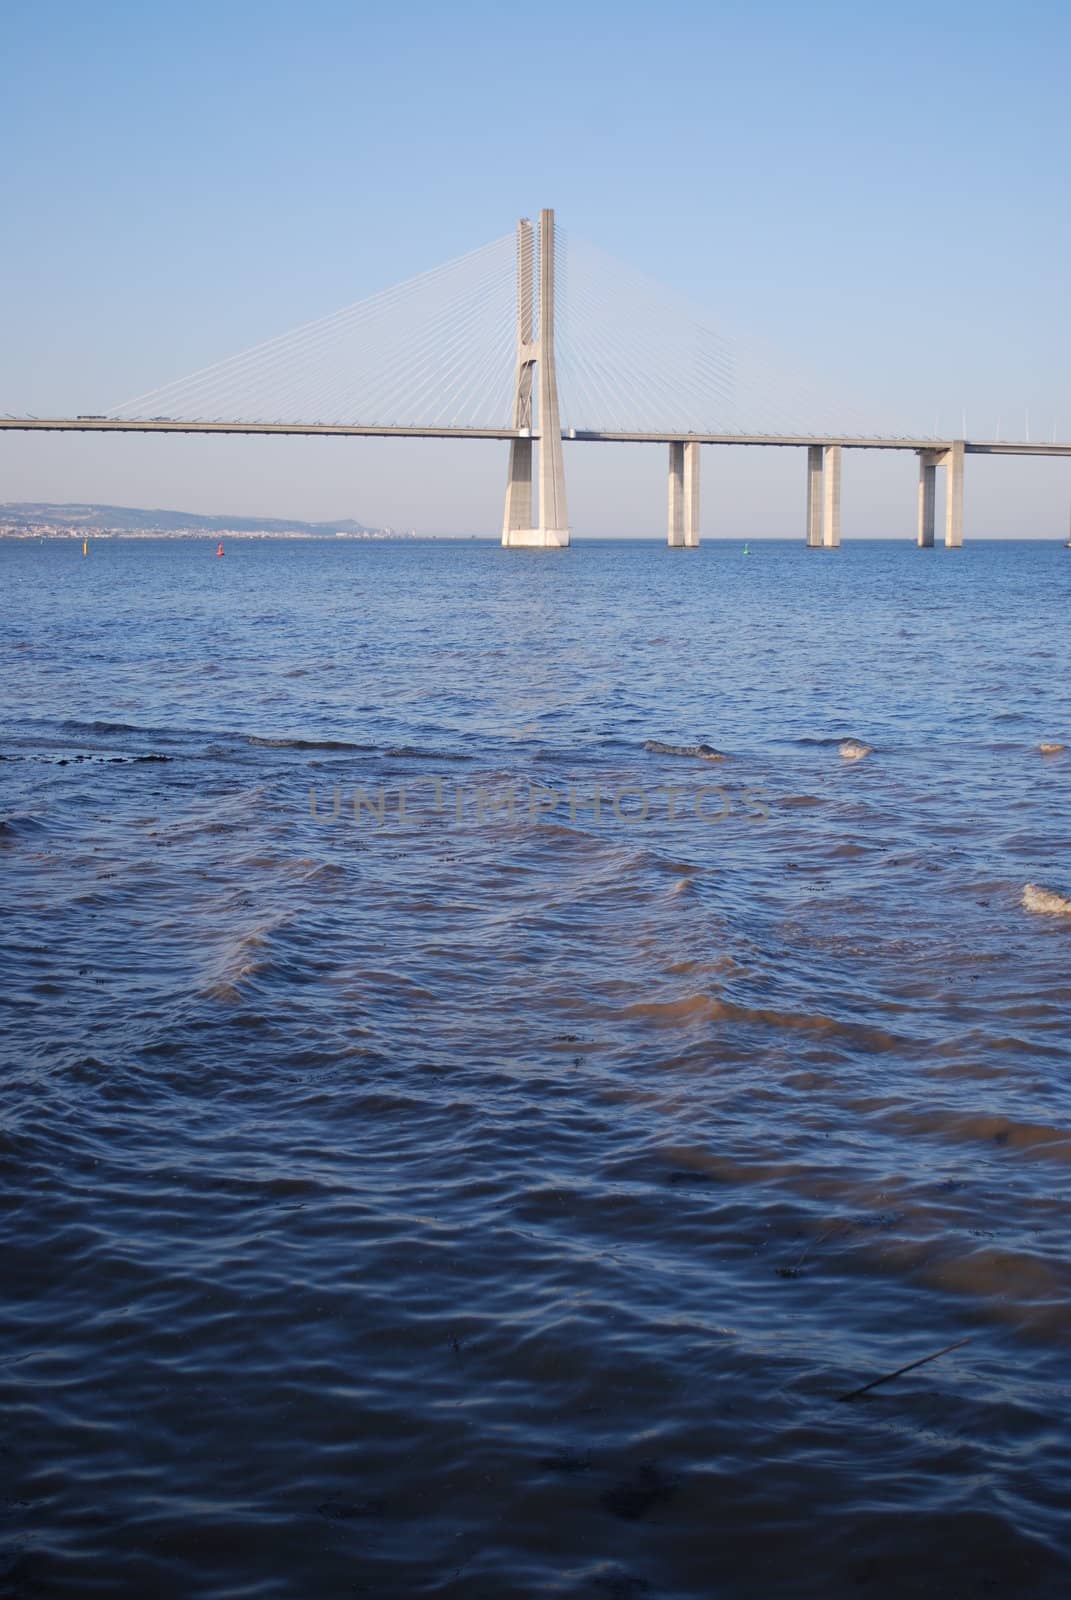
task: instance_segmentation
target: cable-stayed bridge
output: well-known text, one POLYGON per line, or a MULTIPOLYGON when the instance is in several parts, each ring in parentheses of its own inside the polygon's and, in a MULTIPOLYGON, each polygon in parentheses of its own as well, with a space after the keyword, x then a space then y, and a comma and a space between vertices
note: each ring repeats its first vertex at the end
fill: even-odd
POLYGON ((934 545, 937 468, 946 472, 944 543, 962 545, 965 456, 970 454, 1071 455, 1071 445, 875 434, 809 386, 778 372, 760 349, 725 334, 683 301, 599 251, 556 230, 553 211, 542 211, 538 229, 523 219, 515 232, 360 302, 99 414, 70 418, 0 417, 0 430, 351 436, 496 439, 510 442, 502 540, 506 546, 561 547, 570 543, 562 439, 668 445, 667 542, 682 549, 699 545, 700 450, 705 444, 806 448, 806 542, 815 548, 839 546, 842 451, 849 449, 911 450, 920 456, 917 543, 934 545))

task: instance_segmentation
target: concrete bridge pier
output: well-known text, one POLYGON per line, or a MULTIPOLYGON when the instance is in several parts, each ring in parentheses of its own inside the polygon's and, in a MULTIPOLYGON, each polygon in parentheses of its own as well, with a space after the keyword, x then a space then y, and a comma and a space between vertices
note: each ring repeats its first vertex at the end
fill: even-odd
POLYGON ((946 548, 961 548, 963 543, 963 501, 965 450, 963 441, 957 441, 944 448, 919 450, 920 466, 917 543, 920 548, 934 548, 935 538, 936 468, 942 466, 946 474, 945 529, 944 540, 946 548))
POLYGON ((511 440, 503 529, 503 543, 507 545, 514 542, 513 535, 522 530, 531 529, 533 520, 533 441, 531 437, 511 440))
POLYGON ((811 548, 840 548, 841 445, 810 445, 808 449, 807 546, 811 548))
POLYGON ((822 543, 824 548, 839 548, 841 542, 840 521, 841 479, 841 445, 824 446, 822 518, 822 543))
POLYGON ((944 451, 942 463, 946 470, 946 497, 945 548, 961 548, 963 543, 963 504, 965 451, 964 442, 960 440, 953 443, 944 451))
POLYGON ((668 544, 671 549, 684 547, 684 470, 685 446, 683 441, 670 441, 668 448, 668 544))
POLYGON ((809 548, 816 548, 821 546, 822 509, 823 449, 822 445, 810 445, 808 449, 807 478, 807 508, 806 543, 809 548))
POLYGON ((700 542, 700 477, 699 442, 692 440, 678 440, 669 442, 667 541, 670 548, 697 548, 700 542))
POLYGON ((700 446, 698 441, 690 440, 684 443, 683 476, 683 525, 684 547, 695 548, 700 545, 700 446))
POLYGON ((917 543, 919 548, 933 548, 935 531, 936 468, 941 453, 933 450, 920 450, 919 455, 920 470, 919 477, 918 522, 917 543))

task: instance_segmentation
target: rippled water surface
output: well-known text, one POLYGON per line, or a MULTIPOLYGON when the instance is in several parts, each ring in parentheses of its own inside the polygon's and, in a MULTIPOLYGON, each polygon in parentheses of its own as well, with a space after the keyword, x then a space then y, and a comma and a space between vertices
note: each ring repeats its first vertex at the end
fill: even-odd
POLYGON ((308 1596, 497 1597, 1062 1596, 1068 1591, 1071 1107, 1071 918, 1023 909, 1024 884, 1070 889, 1071 754, 1040 755, 1041 741, 1071 742, 1071 554, 1054 544, 977 544, 959 552, 857 542, 834 554, 789 546, 590 545, 547 556, 475 544, 234 543, 222 561, 203 543, 3 544, 2 1071, 0 1078, 1 1594, 258 1600, 308 1596), (848 1392, 964 1338, 961 1346, 850 1401, 848 1392), (725 751, 723 762, 644 748, 647 743, 725 751), (858 762, 837 754, 846 736, 874 747, 858 762))

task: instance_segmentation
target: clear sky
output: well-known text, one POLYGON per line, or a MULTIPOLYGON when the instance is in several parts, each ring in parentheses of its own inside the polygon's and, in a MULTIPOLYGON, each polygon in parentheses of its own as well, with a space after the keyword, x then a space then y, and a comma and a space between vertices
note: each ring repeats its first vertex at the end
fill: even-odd
MULTIPOLYGON (((364 5, 325 0, 187 0, 182 6, 8 0, 3 27, 5 133, 0 264, 0 412, 95 413, 508 232, 518 216, 552 204, 564 225, 707 307, 728 329, 759 337, 799 369, 894 425, 909 417, 920 430, 991 435, 1071 438, 1070 155, 1071 12, 1061 3, 868 6, 826 3, 539 4, 364 5)), ((434 532, 493 532, 500 520, 506 446, 238 440, 0 437, 0 499, 81 499, 307 517, 345 516, 434 532)), ((566 455, 576 534, 660 533, 664 529, 665 451, 576 445, 566 455)), ((704 453, 705 532, 802 534, 803 455, 736 451, 704 453)), ((1071 463, 968 462, 967 535, 1058 534, 1067 526, 1071 463)), ((854 455, 845 462, 845 535, 912 533, 916 460, 854 455)))

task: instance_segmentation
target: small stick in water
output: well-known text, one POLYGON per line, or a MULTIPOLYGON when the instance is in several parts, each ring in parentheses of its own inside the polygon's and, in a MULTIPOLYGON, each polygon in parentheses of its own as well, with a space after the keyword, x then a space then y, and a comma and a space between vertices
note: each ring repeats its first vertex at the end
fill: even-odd
POLYGON ((865 1393, 879 1385, 928 1363, 949 1352, 959 1348, 969 1343, 971 1338, 966 1337, 946 1346, 933 1353, 883 1375, 852 1391, 837 1397, 840 1401, 850 1401, 865 1393))

